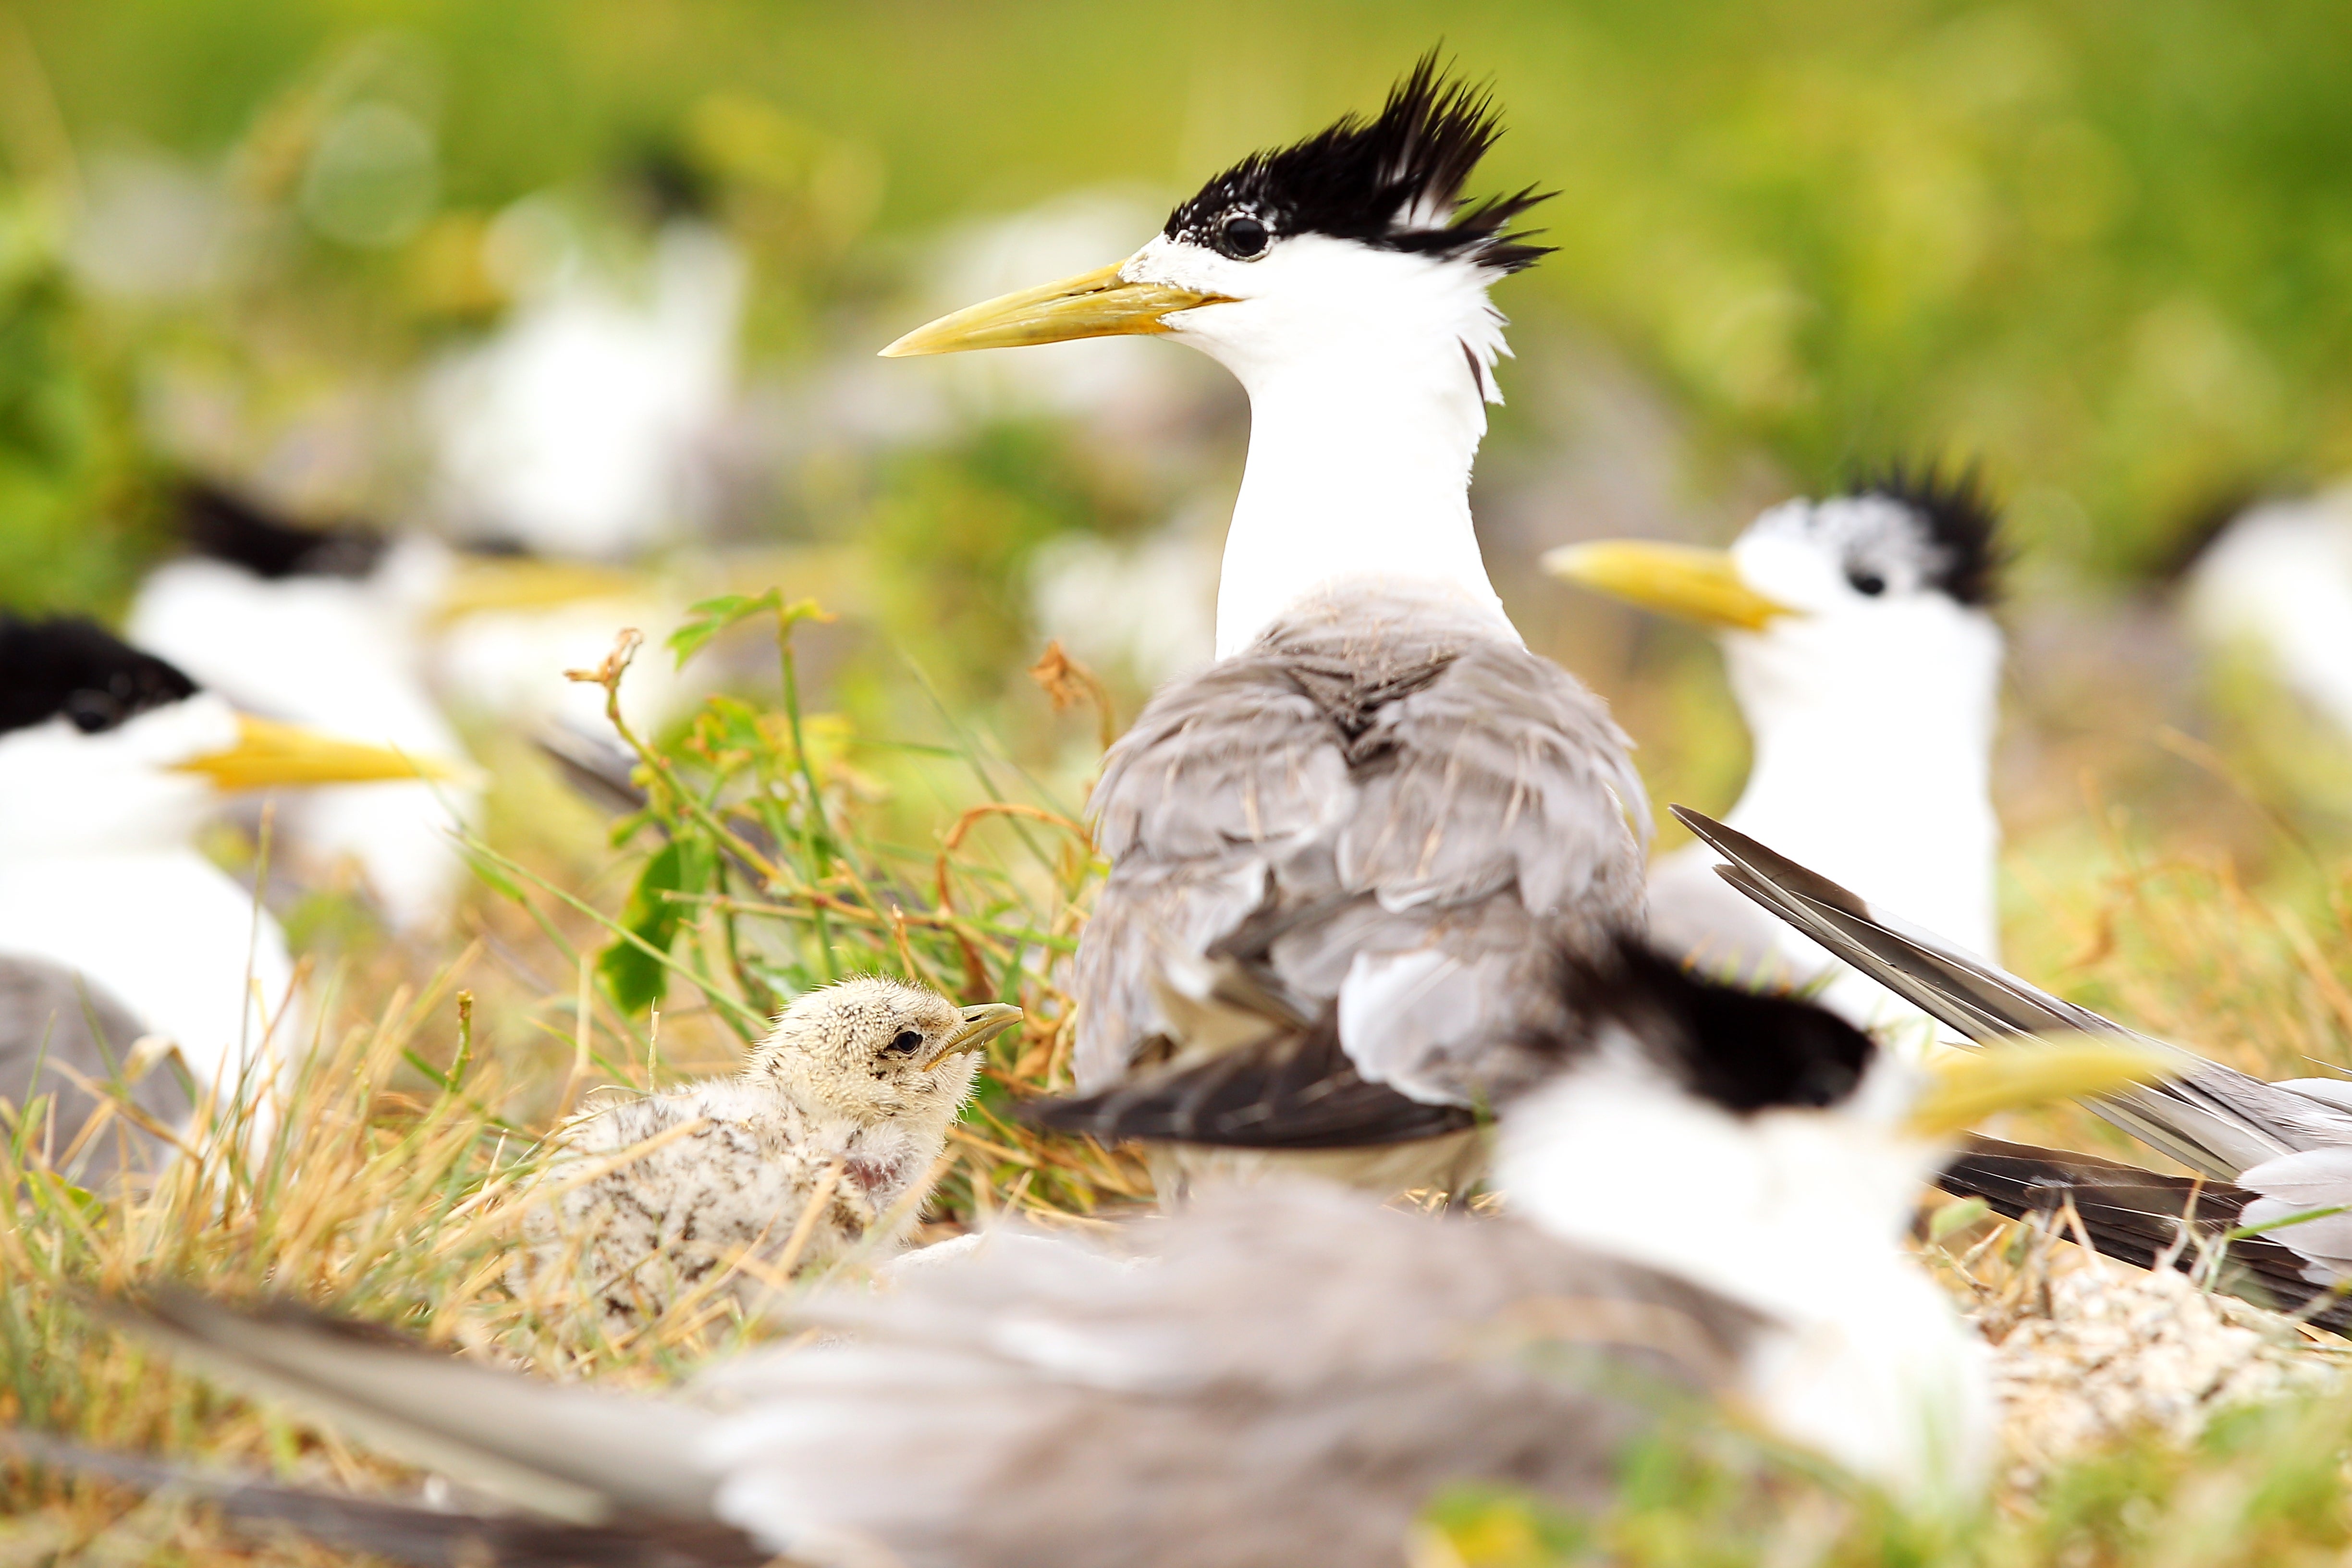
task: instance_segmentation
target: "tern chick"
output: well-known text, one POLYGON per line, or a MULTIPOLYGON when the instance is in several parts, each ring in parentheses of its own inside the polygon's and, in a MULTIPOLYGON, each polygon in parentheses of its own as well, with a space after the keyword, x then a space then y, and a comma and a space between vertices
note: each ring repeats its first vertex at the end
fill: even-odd
POLYGON ((527 1251, 509 1280, 526 1297, 591 1300, 614 1332, 652 1321, 731 1264, 739 1292, 800 1263, 827 1261, 865 1242, 894 1247, 912 1226, 953 1122, 972 1089, 982 1047, 1023 1017, 1019 1008, 993 1003, 961 1009, 931 990, 886 978, 858 977, 804 994, 785 1012, 740 1074, 592 1111, 568 1121, 554 1137, 559 1147, 524 1225, 527 1251), (635 1159, 626 1152, 656 1138, 663 1141, 635 1159), (592 1175, 582 1168, 590 1161, 610 1167, 592 1175))

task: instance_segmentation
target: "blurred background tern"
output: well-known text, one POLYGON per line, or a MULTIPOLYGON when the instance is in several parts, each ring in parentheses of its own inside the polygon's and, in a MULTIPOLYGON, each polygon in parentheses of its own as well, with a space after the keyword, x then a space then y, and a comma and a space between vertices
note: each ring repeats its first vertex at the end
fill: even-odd
MULTIPOLYGON (((1551 574, 1714 629, 1753 746, 1749 776, 1726 823, 1884 896, 1975 952, 1998 956, 1994 886, 2000 834, 1990 786, 2004 641, 1991 613, 2001 560, 1996 516, 1971 469, 1950 476, 1897 467, 1829 500, 1791 500, 1763 512, 1725 552, 1629 541, 1562 546, 1544 560, 1551 574)), ((1718 858, 1701 843, 1664 857, 1649 874, 1653 938, 1710 972, 1781 986, 1822 984, 1825 1003, 1864 1027, 1921 1016, 1874 982, 1843 969, 1795 930, 1765 915, 1713 874, 1718 858)))
MULTIPOLYGON (((236 793, 446 774, 448 763, 332 738, 240 712, 164 660, 126 644, 88 621, 0 619, 0 962, 21 957, 71 974, 91 989, 94 1021, 128 1015, 141 1030, 177 1049, 199 1094, 229 1093, 266 1064, 285 1065, 309 1047, 313 1019, 281 931, 254 892, 199 854, 194 837, 215 801, 236 793)), ((0 1049, 0 1095, 22 1108, 44 1050, 75 1039, 48 1016, 13 1015, 0 1049)), ((106 1056, 68 1064, 95 1082, 118 1078, 138 1040, 104 1038, 93 1028, 89 1040, 106 1056)))

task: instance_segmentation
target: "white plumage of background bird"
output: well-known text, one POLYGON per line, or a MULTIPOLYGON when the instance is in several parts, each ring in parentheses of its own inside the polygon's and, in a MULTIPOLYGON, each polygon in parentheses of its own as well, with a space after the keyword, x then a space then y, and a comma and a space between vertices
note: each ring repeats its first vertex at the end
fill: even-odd
MULTIPOLYGON (((39 961, 83 977, 153 1035, 176 1045, 199 1089, 234 1086, 241 1070, 270 1055, 282 1062, 309 1045, 308 1010, 282 931, 248 888, 207 859, 195 847, 196 832, 222 797, 251 789, 415 777, 436 763, 246 716, 170 663, 126 644, 87 620, 26 622, 0 616, 0 954, 39 961)), ((22 1100, 16 1068, 38 1056, 41 1040, 0 1039, 1 1096, 22 1100)))
POLYGON ((2239 513, 2198 555, 2188 570, 2184 609, 2190 627, 2210 646, 2253 647, 2284 683, 2320 711, 2340 732, 2352 739, 2352 484, 2314 497, 2262 503, 2239 513))
MULTIPOLYGON (((252 711, 421 757, 462 758, 464 746, 427 687, 422 628, 452 569, 446 550, 413 533, 394 539, 361 526, 307 527, 273 514, 247 498, 197 485, 178 498, 185 554, 161 565, 142 582, 127 622, 131 637, 252 711)), ((331 882, 349 862, 392 930, 405 933, 433 932, 444 925, 464 883, 465 867, 456 835, 477 823, 483 792, 471 781, 410 779, 346 788, 285 803, 276 824, 289 860, 298 861, 308 883, 331 882)))
MULTIPOLYGON (((2000 559, 1996 517, 1973 477, 1895 471, 1831 500, 1790 501, 1760 514, 1727 552, 1630 541, 1566 546, 1545 557, 1552 574, 1714 627, 1754 750, 1748 780, 1725 822, 1780 847, 1990 958, 2000 951, 1994 881, 2000 829, 1990 795, 1990 765, 2005 639, 1990 611, 2000 559)), ((1924 1016, 1757 909, 1713 874, 1720 857, 1698 844, 1661 858, 1649 874, 1653 940, 1714 972, 1779 984, 1805 984, 1832 971, 1822 999, 1858 1025, 1911 1025, 1924 1016)))
POLYGON ((961 1009, 932 990, 882 977, 856 977, 803 995, 780 1018, 739 1074, 583 1113, 558 1131, 545 1191, 525 1216, 527 1252, 511 1277, 518 1291, 544 1309, 572 1300, 591 1303, 614 1332, 650 1322, 683 1300, 706 1299, 697 1288, 724 1265, 740 1262, 728 1284, 740 1296, 804 1263, 830 1262, 860 1247, 894 1249, 914 1226, 945 1147, 947 1132, 973 1089, 982 1047, 1022 1018, 1020 1008, 992 1003, 961 1009), (581 1162, 604 1159, 614 1167, 582 1182, 581 1162), (667 1134, 668 1138, 638 1157, 623 1152, 667 1134))

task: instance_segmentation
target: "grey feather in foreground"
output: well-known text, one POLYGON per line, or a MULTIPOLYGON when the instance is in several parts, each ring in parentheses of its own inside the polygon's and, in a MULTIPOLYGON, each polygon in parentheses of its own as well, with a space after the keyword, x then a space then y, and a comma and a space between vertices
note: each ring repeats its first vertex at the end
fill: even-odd
MULTIPOLYGON (((1152 1135, 1246 1146, 1250 1087, 1287 1074, 1327 1095, 1323 1147, 1427 1137, 1468 1125, 1468 1106, 1506 1093, 1527 1077, 1509 1043, 1560 1023, 1545 969, 1559 952, 1596 953, 1643 920, 1642 848, 1627 818, 1644 798, 1621 731, 1580 683, 1456 600, 1395 584, 1332 592, 1291 609, 1245 651, 1161 689, 1111 752, 1091 806, 1112 870, 1090 919, 1077 960, 1078 1037, 1073 1063, 1082 1094, 1111 1089, 1138 1070, 1242 1053, 1220 1067, 1222 1115, 1168 1121, 1165 1108, 1123 1102, 1123 1110, 1162 1121, 1152 1135), (1261 1030, 1203 1045, 1171 1015, 1171 992, 1234 1000, 1235 985, 1254 993, 1261 1030), (1303 1031, 1328 1016, 1338 1034, 1318 1042, 1303 1031), (1330 1070, 1299 1072, 1303 1051, 1330 1070)), ((1093 1131, 1120 1135, 1115 1116, 1093 1131)))
POLYGON ((1181 1560, 1196 1567, 1402 1563, 1413 1515, 1444 1487, 1477 1480, 1522 1487, 1570 1504, 1606 1501, 1624 1447, 1734 1379, 1762 1319, 1660 1272, 1594 1255, 1518 1224, 1396 1215, 1343 1190, 1301 1181, 1209 1196, 1160 1229, 1157 1261, 1127 1266, 1064 1242, 1003 1235, 965 1263, 905 1278, 888 1293, 836 1288, 809 1304, 810 1320, 857 1334, 846 1347, 756 1352, 711 1368, 691 1402, 594 1393, 471 1363, 288 1310, 270 1321, 180 1293, 114 1315, 219 1374, 572 1523, 566 1556, 541 1555, 510 1522, 460 1532, 445 1517, 426 1533, 378 1500, 337 1521, 330 1500, 262 1514, 415 1562, 445 1563, 453 1533, 504 1563, 638 1561, 590 1550, 603 1527, 631 1540, 675 1520, 674 1562, 742 1562, 740 1531, 804 1563, 1080 1568, 1181 1560))
MULTIPOLYGON (((2209 1178, 2247 1190, 2238 1223, 2297 1255, 2306 1282, 2332 1288, 2352 1278, 2352 1082, 2301 1079, 2272 1084, 2137 1033, 1958 950, 1748 837, 1684 807, 1675 815, 1726 857, 1725 879, 1847 963, 1979 1044, 2054 1033, 2084 1033, 2120 1038, 2161 1052, 2180 1065, 2177 1078, 2086 1101, 2088 1109, 2139 1141, 2209 1178)), ((2053 1162, 2074 1157, 2044 1151, 2053 1162)))
POLYGON ((553 1135, 561 1152, 524 1196, 526 1251, 510 1273, 510 1284, 542 1309, 592 1301, 614 1331, 651 1321, 734 1265, 725 1287, 743 1300, 781 1265, 829 1262, 857 1247, 895 1248, 914 1224, 944 1148, 947 1131, 969 1096, 979 1068, 978 1047, 1021 1018, 1018 1009, 994 1004, 962 1009, 928 988, 865 976, 798 998, 738 1075, 596 1110, 575 1118, 553 1135))
POLYGON ((167 1151, 163 1142, 114 1110, 93 1131, 90 1124, 102 1110, 101 1095, 121 1085, 121 1097, 163 1127, 178 1127, 194 1110, 185 1084, 167 1063, 137 1060, 136 1046, 147 1032, 127 1008, 82 976, 47 961, 26 955, 0 953, 0 1094, 11 1119, 26 1111, 37 1098, 47 1100, 42 1124, 26 1143, 80 1185, 99 1186, 124 1169, 152 1169, 167 1151))

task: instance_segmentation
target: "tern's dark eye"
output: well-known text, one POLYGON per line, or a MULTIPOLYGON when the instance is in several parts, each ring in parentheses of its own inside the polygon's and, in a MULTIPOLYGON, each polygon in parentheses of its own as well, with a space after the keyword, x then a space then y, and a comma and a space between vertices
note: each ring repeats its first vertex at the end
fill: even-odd
POLYGON ((1877 574, 1864 570, 1853 569, 1847 574, 1849 583, 1856 591, 1867 596, 1877 596, 1884 593, 1886 584, 1885 578, 1877 574))
POLYGON ((924 1042, 923 1037, 919 1032, 910 1029, 900 1031, 894 1038, 887 1048, 894 1053, 911 1054, 920 1048, 924 1042))
POLYGON ((1265 253, 1270 242, 1270 233, 1264 222, 1249 214, 1235 214, 1224 218, 1218 231, 1218 248, 1226 256, 1238 259, 1254 259, 1265 253))

